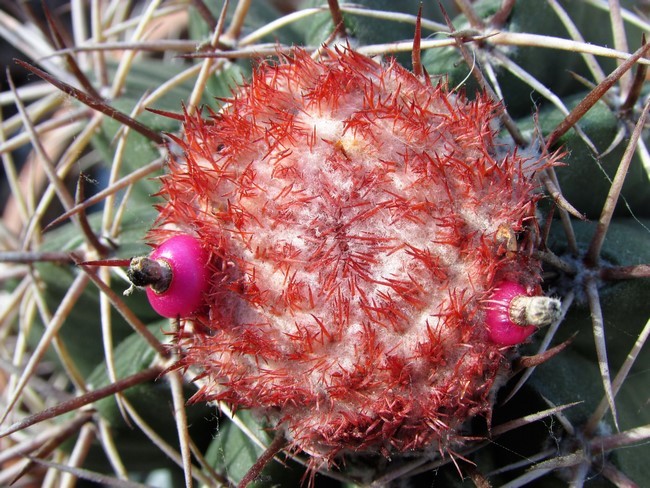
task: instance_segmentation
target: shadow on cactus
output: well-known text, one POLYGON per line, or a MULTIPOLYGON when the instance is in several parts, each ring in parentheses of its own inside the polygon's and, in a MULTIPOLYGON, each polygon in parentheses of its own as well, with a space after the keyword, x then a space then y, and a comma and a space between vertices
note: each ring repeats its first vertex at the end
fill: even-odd
POLYGON ((17 63, 44 81, 17 87, 11 73, 6 97, 19 112, 2 123, 0 147, 10 191, 4 216, 2 344, 3 399, 0 485, 27 479, 45 485, 70 486, 78 479, 129 486, 246 486, 299 485, 384 486, 402 483, 492 486, 556 485, 635 486, 650 478, 645 459, 650 434, 643 347, 650 329, 647 194, 650 163, 646 147, 645 42, 636 35, 649 27, 643 17, 616 2, 585 2, 457 1, 418 11, 416 2, 363 1, 359 4, 241 1, 223 5, 148 3, 119 14, 98 4, 70 15, 74 41, 66 38, 62 13, 45 11, 42 31, 24 22, 24 9, 1 14, 0 25, 17 31, 9 40, 31 60, 17 63), (576 75, 550 70, 549 52, 576 75), (611 23, 606 36, 589 21, 611 23))

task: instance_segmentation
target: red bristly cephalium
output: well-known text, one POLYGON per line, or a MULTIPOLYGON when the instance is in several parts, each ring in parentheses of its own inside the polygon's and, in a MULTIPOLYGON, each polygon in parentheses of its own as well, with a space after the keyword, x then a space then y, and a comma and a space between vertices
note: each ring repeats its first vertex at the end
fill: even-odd
POLYGON ((184 159, 171 161, 163 182, 159 221, 148 237, 154 244, 180 233, 196 236, 209 253, 210 283, 201 305, 177 337, 184 353, 183 365, 200 369, 201 387, 196 399, 217 400, 256 411, 284 433, 291 444, 323 462, 348 451, 388 453, 432 447, 444 451, 460 439, 460 426, 473 415, 490 415, 492 394, 499 372, 507 371, 509 347, 490 341, 485 318, 491 292, 502 282, 516 282, 530 295, 540 294, 540 265, 529 253, 534 245, 535 171, 552 162, 532 154, 524 157, 496 137, 498 105, 483 97, 473 101, 419 78, 392 61, 383 65, 351 50, 327 51, 317 61, 298 49, 294 56, 276 65, 263 63, 255 72, 251 82, 239 89, 218 114, 185 116, 184 159))

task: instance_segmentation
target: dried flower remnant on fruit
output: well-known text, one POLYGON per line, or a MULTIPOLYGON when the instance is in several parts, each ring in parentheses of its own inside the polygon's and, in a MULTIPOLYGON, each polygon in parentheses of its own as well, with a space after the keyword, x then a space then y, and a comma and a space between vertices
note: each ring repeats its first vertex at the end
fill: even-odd
POLYGON ((183 362, 201 370, 200 400, 219 400, 256 411, 285 434, 291 444, 314 456, 314 462, 329 461, 342 452, 390 453, 436 446, 443 450, 460 440, 459 428, 473 415, 489 415, 494 381, 508 366, 507 347, 490 340, 486 303, 500 282, 516 283, 529 296, 540 294, 540 265, 528 252, 516 251, 516 240, 503 245, 503 228, 518 236, 522 249, 530 249, 536 197, 533 172, 550 162, 523 157, 497 140, 495 114, 499 107, 485 98, 471 101, 420 79, 394 62, 383 65, 350 50, 325 52, 319 61, 298 49, 293 57, 275 65, 262 63, 249 83, 239 89, 220 113, 185 117, 184 159, 171 161, 160 192, 167 199, 149 239, 161 243, 176 233, 195 235, 211 255, 206 303, 192 314, 193 333, 178 337, 185 354, 183 362))

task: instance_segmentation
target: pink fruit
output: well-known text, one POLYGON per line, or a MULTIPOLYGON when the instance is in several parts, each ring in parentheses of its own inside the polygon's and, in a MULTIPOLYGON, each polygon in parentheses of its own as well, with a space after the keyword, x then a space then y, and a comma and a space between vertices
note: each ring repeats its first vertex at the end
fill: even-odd
POLYGON ((188 317, 196 311, 204 301, 204 296, 210 281, 207 265, 209 255, 196 238, 188 235, 179 234, 163 242, 149 255, 150 259, 171 269, 171 280, 163 290, 156 290, 156 286, 147 286, 146 291, 149 302, 156 312, 165 317, 171 318, 188 317))
POLYGON ((496 287, 487 301, 485 320, 490 340, 497 344, 508 346, 520 344, 536 331, 538 327, 548 325, 559 317, 560 310, 560 302, 556 299, 540 296, 529 296, 526 289, 522 285, 512 282, 503 282, 496 287))
MULTIPOLYGON (((485 98, 470 101, 391 62, 384 65, 350 50, 324 52, 318 61, 298 49, 293 58, 276 65, 262 64, 249 84, 238 90, 219 114, 185 116, 184 159, 169 161, 170 172, 163 180, 159 224, 148 236, 159 243, 177 229, 201 229, 202 245, 220 259, 218 272, 209 273, 209 294, 182 285, 168 315, 183 315, 180 304, 204 294, 206 300, 178 341, 184 355, 183 364, 201 371, 201 388, 196 398, 252 409, 285 435, 291 446, 311 454, 317 464, 349 451, 386 454, 429 448, 443 451, 463 441, 460 429, 472 415, 490 415, 495 381, 510 366, 501 341, 492 342, 494 326, 485 302, 498 283, 513 282, 532 290, 540 289, 540 265, 529 251, 535 244, 536 172, 554 162, 529 151, 524 154, 497 138, 499 105, 485 98)), ((173 253, 172 267, 183 260, 173 253)), ((521 334, 528 335, 535 329, 523 328, 521 334)))
POLYGON ((493 292, 486 308, 486 323, 489 333, 489 338, 497 344, 510 346, 522 343, 537 330, 535 326, 520 325, 512 321, 510 312, 513 299, 520 296, 527 296, 526 288, 516 283, 506 282, 499 285, 493 292))

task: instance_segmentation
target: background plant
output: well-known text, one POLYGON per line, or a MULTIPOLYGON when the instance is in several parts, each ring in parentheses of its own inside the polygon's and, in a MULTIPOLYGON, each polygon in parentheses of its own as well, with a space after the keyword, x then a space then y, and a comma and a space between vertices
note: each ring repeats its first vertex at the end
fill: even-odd
MULTIPOLYGON (((162 374, 174 361, 176 352, 165 347, 172 324, 153 314, 142 292, 121 296, 128 283, 122 269, 78 264, 96 259, 125 259, 148 252, 142 237, 154 221, 157 183, 172 145, 164 145, 165 133, 179 134, 178 113, 218 106, 236 84, 248 76, 256 59, 290 52, 294 44, 316 51, 323 42, 346 41, 367 55, 394 55, 410 69, 419 2, 370 0, 337 6, 335 2, 240 2, 164 1, 121 2, 96 0, 48 7, 2 2, 0 34, 22 62, 5 61, 8 73, 0 98, 3 115, 0 128, 4 213, 0 229, 2 296, 0 312, 0 377, 3 386, 0 484, 36 482, 48 486, 71 486, 76 478, 120 485, 237 484, 272 440, 248 413, 186 402, 194 390, 191 371, 162 374), (32 73, 20 84, 21 68, 32 73)), ((451 87, 461 87, 471 96, 479 88, 504 101, 504 135, 525 150, 566 149, 565 165, 539 177, 549 195, 539 212, 547 244, 537 251, 547 266, 547 291, 563 298, 565 317, 521 350, 520 371, 500 392, 491 429, 479 418, 470 428, 475 439, 455 459, 435 453, 394 460, 381 466, 360 458, 316 477, 315 484, 363 485, 370 472, 376 486, 403 481, 494 486, 540 485, 643 486, 650 478, 647 441, 650 436, 648 354, 642 350, 650 328, 648 299, 650 202, 645 53, 641 33, 649 31, 643 3, 599 0, 461 1, 424 4, 420 61, 431 77, 446 76, 451 87)), ((259 484, 297 484, 303 475, 305 459, 299 455, 279 455, 282 463, 268 462, 259 484)))

